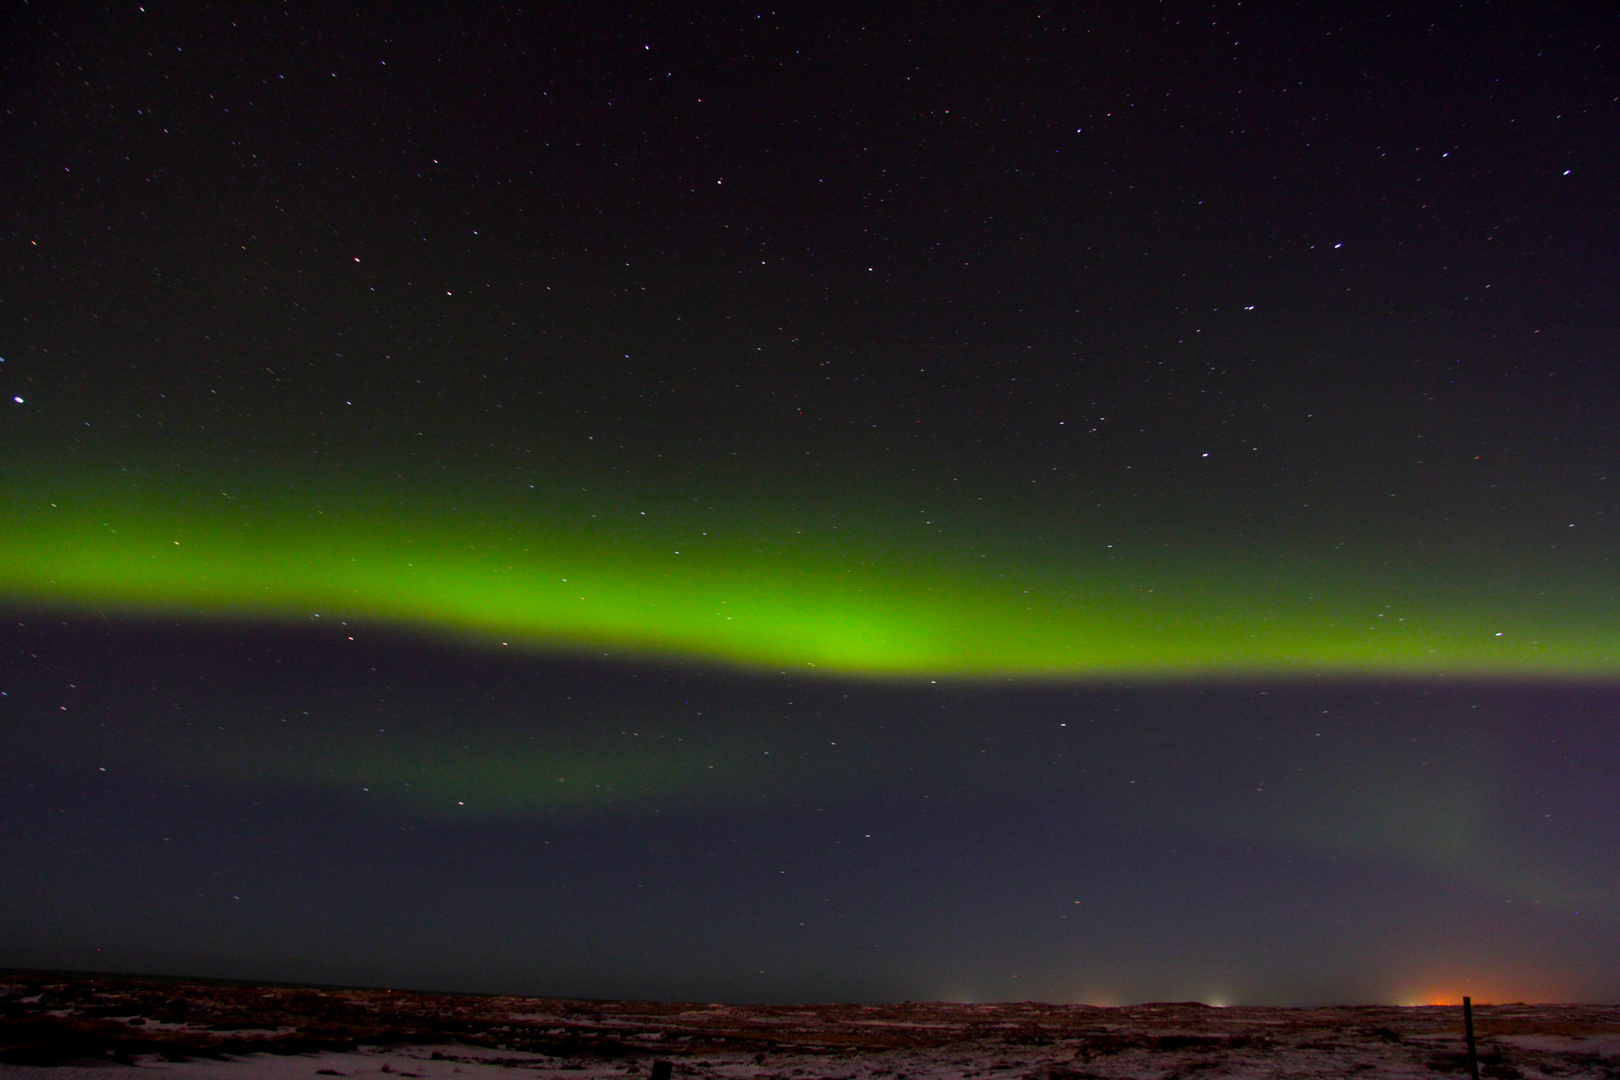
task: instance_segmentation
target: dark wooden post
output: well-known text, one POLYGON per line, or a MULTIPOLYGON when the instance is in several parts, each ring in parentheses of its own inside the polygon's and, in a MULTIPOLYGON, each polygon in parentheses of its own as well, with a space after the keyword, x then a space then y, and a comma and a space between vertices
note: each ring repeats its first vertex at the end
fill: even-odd
POLYGON ((656 1060, 652 1063, 650 1080, 671 1080, 672 1072, 672 1062, 665 1060, 656 1060))
POLYGON ((1465 1037, 1470 1070, 1472 1080, 1479 1080, 1480 1077, 1471 1001, 1470 997, 1463 996, 1463 1005, 1465 1028, 1465 1037))

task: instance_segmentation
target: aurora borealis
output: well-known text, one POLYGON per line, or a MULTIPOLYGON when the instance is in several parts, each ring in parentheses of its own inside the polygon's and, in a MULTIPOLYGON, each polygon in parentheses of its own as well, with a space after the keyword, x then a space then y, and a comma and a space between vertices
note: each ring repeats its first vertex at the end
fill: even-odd
POLYGON ((1617 453, 1614 25, 1571 7, 1536 18, 1483 6, 1263 16, 1238 6, 870 14, 492 4, 457 13, 295 12, 137 3, 6 15, 0 268, 1 861, 25 869, 0 899, 0 964, 674 998, 1197 997, 1277 1002, 1612 995, 1620 587, 1617 453))
POLYGON ((335 619, 481 635, 523 647, 588 648, 859 675, 1046 676, 1249 674, 1280 671, 1606 675, 1617 660, 1595 612, 1574 620, 1539 596, 1467 602, 1435 585, 1348 569, 1338 560, 1262 565, 1195 551, 1183 559, 1109 560, 1106 554, 1025 569, 1004 551, 904 550, 901 537, 849 514, 856 536, 774 536, 763 542, 746 519, 726 531, 690 513, 669 526, 610 521, 576 508, 572 521, 556 513, 556 502, 529 494, 512 507, 466 506, 442 514, 403 498, 395 511, 352 512, 358 492, 290 511, 252 496, 158 496, 138 491, 15 498, 4 557, 13 596, 125 612, 181 610, 212 618, 335 619))

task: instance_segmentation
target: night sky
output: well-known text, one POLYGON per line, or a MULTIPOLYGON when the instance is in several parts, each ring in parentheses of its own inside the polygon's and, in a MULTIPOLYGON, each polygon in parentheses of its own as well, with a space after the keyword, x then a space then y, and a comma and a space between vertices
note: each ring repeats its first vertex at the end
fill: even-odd
POLYGON ((296 5, 122 2, 9 5, 0 22, 0 965, 590 996, 765 1001, 928 999, 1268 1003, 1620 998, 1620 59, 1620 19, 1599 4, 1087 5, 296 5))

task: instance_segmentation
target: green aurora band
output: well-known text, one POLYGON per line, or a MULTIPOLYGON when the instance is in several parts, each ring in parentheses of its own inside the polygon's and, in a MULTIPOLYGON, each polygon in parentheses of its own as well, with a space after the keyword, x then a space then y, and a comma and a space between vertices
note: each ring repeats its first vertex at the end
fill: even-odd
POLYGON ((1615 623, 1587 585, 1519 572, 1510 585, 1482 591, 1477 582, 1503 579, 1477 564, 1442 573, 1432 562, 1395 571, 1322 558, 1238 557, 1198 549, 1132 558, 1076 543, 1038 562, 1020 556, 1012 543, 951 547, 858 513, 837 532, 790 527, 747 512, 701 521, 693 513, 624 511, 617 522, 543 493, 522 504, 464 492, 454 500, 415 493, 387 502, 357 483, 295 498, 246 487, 226 494, 220 484, 18 483, 13 472, 0 504, 0 593, 25 606, 221 619, 363 622, 476 638, 491 645, 636 654, 833 674, 908 678, 1021 676, 1063 678, 1233 676, 1300 673, 1558 676, 1620 674, 1615 623))

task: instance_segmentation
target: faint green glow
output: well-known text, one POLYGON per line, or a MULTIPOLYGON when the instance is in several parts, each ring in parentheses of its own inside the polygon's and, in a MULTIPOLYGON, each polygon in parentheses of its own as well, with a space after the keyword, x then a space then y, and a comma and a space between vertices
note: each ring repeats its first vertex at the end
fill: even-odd
POLYGON ((337 746, 323 740, 318 757, 291 759, 270 749, 253 762, 234 769, 207 762, 197 771, 327 786, 354 794, 364 792, 430 817, 471 818, 579 811, 635 810, 650 805, 696 806, 706 803, 730 803, 746 797, 781 796, 804 789, 801 776, 785 777, 761 770, 757 753, 744 770, 738 754, 721 748, 658 748, 659 753, 633 754, 571 748, 537 750, 514 745, 497 748, 411 744, 402 748, 337 746))
POLYGON ((236 782, 285 783, 327 788, 430 818, 472 819, 558 813, 631 812, 659 806, 691 807, 805 798, 842 798, 870 790, 880 782, 876 763, 853 755, 806 753, 805 740, 779 737, 768 743, 775 751, 762 751, 755 740, 728 726, 729 738, 672 739, 607 736, 594 742, 564 735, 529 739, 515 732, 468 734, 465 715, 439 725, 396 720, 370 738, 362 729, 323 728, 289 741, 283 732, 256 731, 239 725, 219 742, 201 748, 195 739, 164 741, 149 766, 179 777, 220 777, 236 782))
POLYGON ((1466 594, 1422 584, 1423 566, 1383 579, 1341 565, 1246 562, 1216 554, 1127 561, 1071 546, 1026 566, 1005 550, 947 551, 871 522, 818 538, 751 525, 746 514, 732 514, 727 530, 678 517, 653 528, 639 512, 613 528, 567 506, 552 512, 438 503, 352 510, 342 497, 252 502, 220 494, 35 488, 6 494, 0 539, 0 589, 18 601, 134 611, 181 610, 202 617, 370 621, 480 636, 496 646, 641 652, 765 667, 900 677, 1191 675, 1309 670, 1355 672, 1611 673, 1620 668, 1611 627, 1498 595, 1487 609, 1466 594))

